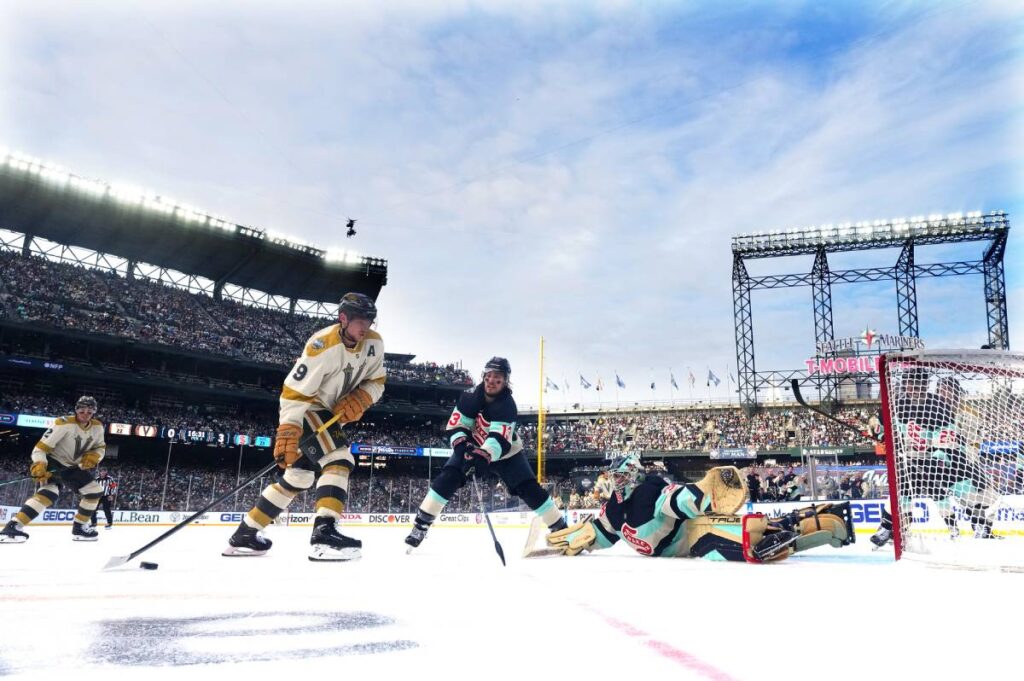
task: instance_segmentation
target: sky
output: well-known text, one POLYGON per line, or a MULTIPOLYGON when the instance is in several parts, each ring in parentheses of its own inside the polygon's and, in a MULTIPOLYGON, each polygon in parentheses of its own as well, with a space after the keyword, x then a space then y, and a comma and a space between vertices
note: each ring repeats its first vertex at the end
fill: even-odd
MULTIPOLYGON (((728 397, 736 365, 730 238, 755 231, 954 212, 1006 210, 1013 222, 1024 210, 1024 8, 1013 2, 467 2, 218 2, 81 3, 13 0, 0 4, 0 146, 57 163, 85 177, 140 186, 234 221, 271 230, 326 248, 349 249, 389 261, 388 284, 380 294, 378 327, 388 350, 442 363, 461 361, 475 376, 493 354, 510 358, 517 401, 534 406, 540 397, 539 343, 545 337, 545 374, 562 388, 543 397, 548 404, 728 397), (356 237, 343 236, 349 217, 358 219, 356 237), (606 391, 581 390, 579 374, 606 391), (706 386, 709 368, 722 384, 706 386)), ((799 369, 815 349, 810 288, 753 294, 756 369, 799 369)), ((920 334, 928 347, 977 347, 987 340, 982 279, 976 275, 919 281, 920 334)), ((894 284, 834 286, 835 336, 898 331, 894 284)), ((1011 348, 1024 342, 1024 280, 1020 231, 1012 228, 1006 261, 1011 348)), ((918 263, 980 259, 981 245, 918 249, 918 263)), ((751 274, 809 272, 810 257, 753 261, 751 274)), ((834 256, 832 269, 892 265, 895 252, 834 256)))

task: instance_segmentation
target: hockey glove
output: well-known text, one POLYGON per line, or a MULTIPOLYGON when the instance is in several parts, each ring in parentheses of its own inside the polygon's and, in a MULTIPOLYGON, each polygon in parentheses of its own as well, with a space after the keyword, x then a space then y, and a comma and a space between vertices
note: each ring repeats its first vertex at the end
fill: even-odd
POLYGON ((345 423, 351 423, 359 420, 365 411, 374 403, 368 392, 360 388, 357 388, 339 401, 332 409, 333 413, 339 416, 341 421, 345 423))
POLYGON ((278 465, 283 470, 298 460, 300 456, 298 449, 298 444, 302 429, 297 425, 284 423, 279 425, 277 432, 274 448, 274 457, 278 465))
POLYGON ((463 471, 464 475, 468 476, 470 472, 475 470, 478 474, 482 474, 486 471, 491 459, 489 453, 485 450, 474 446, 470 446, 465 449, 463 471))
POLYGON ((30 474, 34 481, 40 484, 46 484, 52 475, 47 469, 47 462, 33 462, 30 467, 30 474))
POLYGON ((550 533, 546 538, 548 545, 560 550, 564 555, 575 556, 583 551, 591 548, 597 540, 597 532, 592 523, 589 521, 574 525, 558 531, 550 533))
POLYGON ((84 454, 81 458, 79 463, 79 467, 84 470, 87 470, 95 468, 101 460, 100 454, 91 451, 84 454))

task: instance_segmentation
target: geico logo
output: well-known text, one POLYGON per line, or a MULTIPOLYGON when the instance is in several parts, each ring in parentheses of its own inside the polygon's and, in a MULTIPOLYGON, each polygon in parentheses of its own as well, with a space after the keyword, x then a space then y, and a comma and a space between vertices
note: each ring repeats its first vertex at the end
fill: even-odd
POLYGON ((854 523, 876 523, 881 521, 883 505, 881 502, 851 502, 851 516, 854 523))
POLYGON ((922 501, 915 501, 912 510, 912 522, 919 523, 927 523, 930 519, 930 511, 927 505, 922 501))
POLYGON ((220 522, 239 522, 242 520, 243 514, 239 512, 233 513, 220 513, 220 522))
POLYGON ((61 521, 72 520, 75 515, 75 511, 55 510, 48 510, 43 512, 43 521, 61 521))

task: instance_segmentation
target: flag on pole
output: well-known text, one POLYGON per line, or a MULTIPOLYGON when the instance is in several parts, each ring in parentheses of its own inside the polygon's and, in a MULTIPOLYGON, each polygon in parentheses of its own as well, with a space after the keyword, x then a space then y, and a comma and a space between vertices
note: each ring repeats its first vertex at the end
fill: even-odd
POLYGON ((714 374, 710 368, 708 370, 707 385, 710 386, 713 382, 716 387, 720 384, 720 379, 714 374))
POLYGON ((545 377, 545 388, 550 389, 556 391, 560 390, 559 386, 548 377, 545 377))
POLYGON ((581 372, 579 376, 580 380, 580 384, 584 389, 588 389, 591 388, 592 384, 584 378, 581 372))
POLYGON ((615 373, 617 386, 624 389, 626 386, 624 382, 619 376, 616 371, 615 373))
POLYGON ((563 375, 564 385, 567 392, 570 390, 570 384, 567 379, 563 375))
POLYGON ((692 371, 692 369, 688 369, 688 379, 690 387, 692 388, 695 384, 696 379, 692 371))
POLYGON ((650 388, 652 391, 655 390, 655 383, 653 380, 650 384, 650 388))
POLYGON ((603 390, 604 386, 602 378, 599 376, 597 380, 596 388, 595 389, 599 391, 603 390))
POLYGON ((729 372, 728 377, 729 381, 734 384, 736 383, 736 379, 734 377, 731 372, 729 372))
POLYGON ((679 387, 675 378, 674 377, 674 373, 670 372, 670 380, 671 384, 674 389, 679 389, 679 387))

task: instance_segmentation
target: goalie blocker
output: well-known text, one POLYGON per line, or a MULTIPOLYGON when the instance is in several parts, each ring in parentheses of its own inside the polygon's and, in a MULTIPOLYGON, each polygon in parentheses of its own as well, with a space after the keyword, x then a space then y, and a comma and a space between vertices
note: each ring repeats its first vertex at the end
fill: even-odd
MULTIPOLYGON (((681 540, 676 549, 658 555, 676 557, 697 557, 706 559, 758 563, 784 560, 795 553, 826 545, 838 548, 855 542, 849 501, 837 504, 825 503, 796 510, 777 518, 769 518, 760 513, 741 515, 713 513, 688 519, 683 522, 681 540)), ((611 546, 604 531, 594 524, 598 519, 575 525, 547 536, 548 549, 528 549, 525 555, 529 557, 559 553, 570 556, 611 546)))

